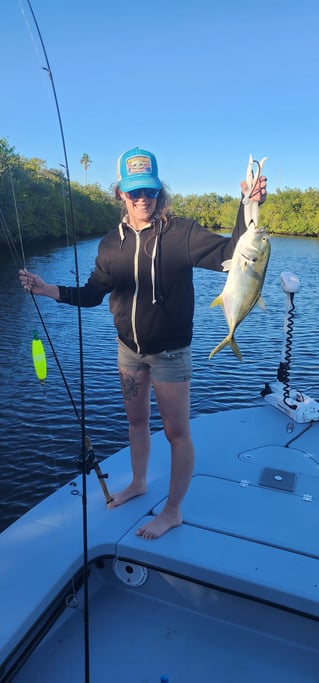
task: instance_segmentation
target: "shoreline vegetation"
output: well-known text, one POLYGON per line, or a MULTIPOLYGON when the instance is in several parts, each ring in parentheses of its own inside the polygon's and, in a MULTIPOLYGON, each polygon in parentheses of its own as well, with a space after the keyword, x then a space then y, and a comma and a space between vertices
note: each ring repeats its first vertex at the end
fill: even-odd
MULTIPOLYGON (((120 220, 121 204, 112 194, 112 189, 107 193, 97 184, 82 184, 71 181, 73 220, 70 215, 69 189, 64 169, 48 169, 45 161, 37 158, 28 159, 17 154, 4 137, 0 139, 0 198, 1 216, 14 242, 20 240, 20 231, 26 244, 34 243, 38 244, 67 237, 72 241, 71 229, 74 224, 77 238, 95 237, 104 234, 117 226, 120 220)), ((260 208, 260 224, 264 225, 269 234, 276 236, 292 236, 319 237, 319 189, 313 187, 303 191, 297 188, 286 188, 267 195, 267 202, 260 208)), ((191 218, 215 231, 228 230, 234 225, 238 208, 239 197, 235 198, 228 195, 221 196, 213 192, 208 194, 198 195, 194 194, 185 196, 178 194, 171 194, 171 213, 191 218)), ((6 245, 6 229, 0 229, 0 245, 6 245)))

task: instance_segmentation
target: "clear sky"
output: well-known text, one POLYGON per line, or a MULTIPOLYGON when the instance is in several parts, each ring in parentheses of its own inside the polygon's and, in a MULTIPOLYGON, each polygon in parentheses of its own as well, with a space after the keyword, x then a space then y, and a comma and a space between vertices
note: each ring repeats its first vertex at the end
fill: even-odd
MULTIPOLYGON (((84 170, 79 161, 85 152, 92 160, 87 182, 98 183, 106 191, 115 180, 116 160, 120 153, 136 145, 150 150, 157 155, 160 176, 173 193, 183 194, 213 192, 239 197, 239 182, 244 176, 250 152, 257 159, 268 156, 265 166, 269 191, 287 187, 319 187, 318 149, 319 96, 319 0, 263 0, 188 0, 121 0, 32 0, 32 6, 41 31, 54 79, 64 130, 71 179, 84 183, 84 170)), ((1 86, 0 137, 5 137, 19 155, 44 159, 49 168, 59 168, 64 159, 53 95, 40 42, 26 0, 0 0, 0 82, 1 86)))

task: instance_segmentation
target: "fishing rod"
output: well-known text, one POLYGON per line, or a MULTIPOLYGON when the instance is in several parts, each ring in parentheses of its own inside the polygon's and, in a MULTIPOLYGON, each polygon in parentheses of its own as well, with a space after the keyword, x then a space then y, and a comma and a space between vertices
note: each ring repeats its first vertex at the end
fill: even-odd
MULTIPOLYGON (((84 373, 82 321, 80 301, 78 296, 77 314, 78 324, 78 333, 80 368, 80 380, 81 414, 80 422, 81 428, 81 441, 82 447, 81 451, 82 459, 82 521, 83 543, 83 569, 84 591, 84 652, 85 682, 89 683, 90 679, 90 659, 89 636, 89 609, 88 586, 88 535, 87 512, 87 492, 86 479, 85 456, 86 441, 85 426, 84 373)), ((66 176, 72 235, 73 239, 73 251, 74 259, 76 288, 79 290, 79 272, 75 226, 73 206, 68 159, 62 122, 58 100, 53 76, 48 57, 40 29, 32 6, 30 0, 26 0, 41 44, 46 66, 42 68, 47 71, 52 89, 59 126, 62 143, 66 176)))
MULTIPOLYGON (((20 246, 23 264, 19 263, 19 257, 10 233, 4 218, 2 211, 1 212, 1 220, 7 241, 13 257, 15 255, 18 266, 25 268, 26 263, 19 215, 14 187, 12 173, 10 164, 8 164, 8 168, 16 218, 20 243, 20 246)), ((47 375, 46 354, 41 340, 38 335, 37 330, 33 330, 32 348, 32 357, 35 373, 43 386, 47 375)), ((48 341, 51 342, 50 338, 46 330, 48 341)), ((46 329, 43 320, 42 322, 44 329, 46 329)), ((38 313, 41 319, 40 311, 38 309, 38 313)), ((54 350, 51 343, 51 345, 53 352, 54 350)))
MULTIPOLYGON (((72 405, 77 418, 80 423, 80 415, 72 395, 58 357, 55 350, 49 333, 44 320, 35 296, 31 290, 27 291, 30 295, 36 310, 54 357, 56 363, 59 370, 72 405)), ((24 255, 23 253, 23 264, 20 258, 15 244, 1 209, 0 210, 0 222, 11 254, 16 263, 19 270, 26 270, 24 255)))
MULTIPOLYGON (((9 166, 9 171, 19 235, 21 254, 21 259, 1 209, 0 210, 0 221, 9 250, 19 270, 26 270, 26 263, 24 251, 18 210, 13 180, 11 168, 9 166)), ((98 459, 94 451, 89 437, 86 434, 85 441, 85 458, 86 474, 88 474, 94 469, 103 493, 107 504, 113 500, 104 481, 108 478, 108 474, 103 474, 101 469, 99 463, 103 458, 98 459)), ((29 292, 51 349, 53 355, 79 424, 81 424, 81 418, 64 373, 36 299, 32 291, 30 289, 29 292)), ((46 363, 45 352, 42 343, 37 334, 37 330, 33 330, 32 355, 35 371, 38 378, 43 385, 46 378, 46 363)), ((81 458, 76 459, 77 466, 81 469, 82 465, 81 458)))
MULTIPOLYGON (((66 176, 67 194, 70 212, 70 222, 72 234, 76 288, 78 293, 77 300, 78 339, 79 345, 80 375, 81 414, 80 418, 82 447, 81 452, 82 485, 83 533, 83 570, 84 604, 84 649, 85 683, 89 683, 90 679, 89 621, 88 573, 88 534, 87 511, 87 487, 86 483, 87 467, 87 452, 92 463, 96 460, 89 440, 86 434, 85 423, 85 390, 83 340, 79 277, 79 271, 77 247, 77 240, 75 226, 72 194, 68 158, 62 121, 53 75, 43 38, 30 0, 26 0, 40 41, 45 61, 44 69, 48 74, 53 94, 62 143, 64 159, 64 165, 66 176)), ((102 478, 98 475, 102 487, 106 495, 107 503, 111 500, 106 487, 102 473, 102 478)), ((99 469, 96 461, 93 466, 99 469)))

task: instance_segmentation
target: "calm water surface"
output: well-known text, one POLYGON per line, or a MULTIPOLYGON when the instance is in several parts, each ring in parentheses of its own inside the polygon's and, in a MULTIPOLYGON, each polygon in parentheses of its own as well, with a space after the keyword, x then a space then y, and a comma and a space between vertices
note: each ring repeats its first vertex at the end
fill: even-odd
MULTIPOLYGON (((75 413, 31 298, 20 289, 16 267, 9 257, 2 254, 0 274, 0 377, 1 385, 0 440, 0 529, 4 528, 37 502, 78 473, 75 461, 81 450, 81 432, 75 413), (34 373, 31 356, 32 333, 36 328, 46 348, 48 371, 45 387, 41 386, 34 373)), ((283 270, 291 270, 300 278, 301 288, 295 299, 295 311, 291 372, 291 385, 319 400, 318 296, 319 246, 318 240, 297 238, 271 238, 272 253, 263 292, 267 313, 256 307, 238 329, 236 336, 244 360, 240 364, 228 347, 208 362, 209 351, 227 334, 227 326, 221 308, 210 309, 209 305, 225 284, 225 274, 195 270, 196 307, 194 323, 193 355, 194 373, 191 397, 191 417, 221 409, 254 406, 263 403, 260 392, 266 381, 275 381, 281 352, 286 299, 280 284, 280 275, 283 270)), ((128 431, 122 403, 116 364, 116 336, 106 297, 102 305, 96 308, 82 311, 85 373, 87 431, 97 456, 105 458, 128 443, 128 431)), ((77 310, 39 297, 37 301, 75 403, 80 408, 79 357, 77 323, 77 310)), ((74 284, 73 247, 56 247, 27 257, 27 267, 53 283, 74 284)), ((99 239, 82 242, 78 247, 80 278, 82 284, 93 267, 99 239)), ((162 426, 153 400, 151 425, 153 432, 162 426)))

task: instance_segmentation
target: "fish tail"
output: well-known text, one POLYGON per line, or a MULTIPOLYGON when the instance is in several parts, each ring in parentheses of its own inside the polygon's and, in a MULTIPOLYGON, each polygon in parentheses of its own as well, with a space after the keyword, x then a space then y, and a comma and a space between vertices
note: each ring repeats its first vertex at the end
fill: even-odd
POLYGON ((230 341, 230 345, 232 349, 232 350, 239 360, 241 363, 242 361, 242 356, 239 348, 234 338, 233 337, 230 341))
POLYGON ((241 363, 242 361, 242 356, 239 348, 232 334, 228 334, 211 352, 208 359, 212 359, 217 353, 228 345, 230 345, 231 348, 233 352, 239 360, 241 363))
POLYGON ((210 359, 226 346, 229 344, 230 344, 231 336, 229 333, 213 350, 212 350, 209 356, 209 360, 210 359))

